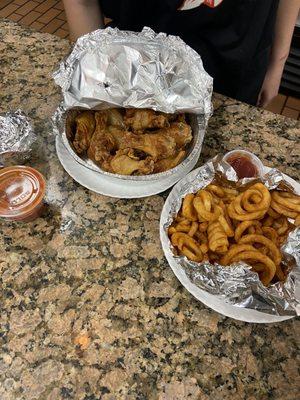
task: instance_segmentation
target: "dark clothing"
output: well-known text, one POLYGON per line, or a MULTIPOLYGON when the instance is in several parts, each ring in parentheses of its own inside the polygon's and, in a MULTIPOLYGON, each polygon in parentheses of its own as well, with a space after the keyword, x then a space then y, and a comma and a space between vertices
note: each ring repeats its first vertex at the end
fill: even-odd
POLYGON ((177 10, 183 1, 175 0, 100 0, 101 7, 104 15, 113 19, 114 25, 124 30, 140 31, 144 26, 148 26, 157 32, 165 32, 169 34, 178 35, 188 44, 198 52, 202 58, 205 69, 214 79, 214 90, 234 98, 250 103, 255 105, 266 71, 278 4, 278 0, 225 0, 217 7, 211 8, 203 4, 196 8, 189 10, 177 10))

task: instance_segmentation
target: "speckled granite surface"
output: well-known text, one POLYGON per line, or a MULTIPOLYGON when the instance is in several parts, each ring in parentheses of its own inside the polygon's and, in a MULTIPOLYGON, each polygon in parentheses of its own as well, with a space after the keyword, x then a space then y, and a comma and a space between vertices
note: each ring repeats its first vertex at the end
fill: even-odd
MULTIPOLYGON (((195 300, 179 283, 166 263, 159 243, 158 222, 165 195, 130 201, 106 198, 92 193, 75 183, 63 170, 56 157, 49 119, 59 101, 59 94, 50 77, 58 61, 69 51, 68 43, 50 35, 31 32, 9 22, 0 20, 0 112, 21 107, 33 118, 40 139, 39 154, 31 163, 47 176, 49 210, 44 218, 25 225, 0 222, 0 265, 1 281, 0 344, 0 400, 38 399, 43 400, 78 399, 83 400, 144 399, 177 400, 181 399, 246 400, 282 399, 295 400, 299 398, 298 349, 299 321, 295 320, 267 326, 250 325, 232 320, 217 314, 195 300)), ((210 122, 200 162, 217 153, 242 146, 259 154, 266 164, 276 166, 297 179, 299 158, 299 123, 215 95, 215 114, 210 122)))

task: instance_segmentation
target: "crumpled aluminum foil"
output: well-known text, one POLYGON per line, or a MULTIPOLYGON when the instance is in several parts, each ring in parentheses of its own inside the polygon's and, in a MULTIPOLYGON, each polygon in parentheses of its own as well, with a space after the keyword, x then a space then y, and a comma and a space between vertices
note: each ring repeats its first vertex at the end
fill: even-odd
POLYGON ((87 109, 105 109, 115 107, 122 107, 149 108, 166 113, 183 112, 207 115, 207 120, 212 111, 211 97, 213 86, 213 79, 205 72, 200 56, 178 37, 161 33, 157 34, 146 26, 141 32, 121 31, 116 28, 109 28, 97 30, 78 39, 71 53, 66 60, 61 63, 58 71, 53 74, 55 81, 61 88, 64 100, 64 106, 66 110, 77 107, 87 109))
POLYGON ((31 152, 33 143, 36 141, 36 136, 33 129, 32 123, 28 117, 20 110, 14 112, 10 112, 0 115, 0 166, 7 166, 21 164, 29 158, 31 152))
POLYGON ((175 259, 179 268, 183 268, 191 282, 203 290, 222 299, 226 302, 237 307, 252 309, 268 314, 282 316, 291 316, 300 315, 300 229, 298 228, 291 232, 286 243, 281 249, 284 261, 291 270, 285 283, 278 282, 267 288, 260 281, 257 273, 251 271, 249 266, 242 262, 225 268, 217 264, 213 265, 207 262, 199 264, 188 260, 186 257, 178 256, 168 237, 167 231, 182 204, 182 200, 187 193, 193 193, 206 186, 214 180, 221 182, 226 179, 232 182, 233 187, 245 186, 261 180, 269 189, 281 188, 300 194, 284 177, 278 170, 272 169, 267 174, 260 178, 251 179, 247 178, 239 181, 235 172, 231 166, 222 160, 220 155, 199 168, 196 177, 187 176, 180 189, 174 196, 170 195, 166 202, 161 218, 161 223, 164 229, 164 234, 162 238, 162 245, 175 259))

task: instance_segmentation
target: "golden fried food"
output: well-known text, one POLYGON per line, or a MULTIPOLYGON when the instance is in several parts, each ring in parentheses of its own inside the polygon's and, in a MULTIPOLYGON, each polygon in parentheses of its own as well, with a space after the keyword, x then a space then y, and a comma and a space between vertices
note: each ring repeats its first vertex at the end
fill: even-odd
POLYGON ((120 146, 120 148, 132 148, 141 151, 150 156, 156 161, 157 160, 163 159, 175 156, 176 152, 176 143, 174 138, 168 136, 168 135, 156 133, 145 133, 141 135, 127 135, 126 140, 120 146))
POLYGON ((276 270, 277 276, 279 280, 284 280, 284 276, 282 271, 280 267, 280 265, 282 258, 281 253, 276 244, 277 243, 274 244, 271 240, 264 236, 262 235, 251 234, 243 236, 240 240, 239 243, 244 244, 251 244, 260 243, 264 245, 268 250, 267 253, 268 255, 273 261, 276 266, 276 270))
POLYGON ((106 171, 126 175, 143 175, 162 172, 176 167, 185 157, 187 153, 186 147, 192 140, 192 133, 190 125, 186 122, 184 114, 167 114, 156 112, 152 110, 134 109, 111 109, 102 111, 91 111, 69 110, 66 121, 66 134, 78 155, 85 155, 106 171))
POLYGON ((243 191, 212 184, 194 194, 190 193, 184 197, 181 209, 168 230, 169 236, 179 255, 185 255, 190 261, 217 263, 224 266, 239 262, 245 262, 250 265, 253 271, 257 272, 263 284, 267 286, 274 281, 285 281, 286 273, 282 266, 282 255, 279 247, 285 242, 290 231, 300 224, 300 214, 299 207, 300 197, 291 193, 279 191, 269 191, 261 182, 252 185, 243 191), (292 224, 288 219, 292 212, 296 221, 292 224), (272 207, 272 201, 277 203, 276 210, 272 207), (287 209, 290 215, 285 215, 287 209), (192 240, 187 239, 189 236, 192 240))
POLYGON ((271 207, 276 212, 281 215, 284 215, 291 218, 296 218, 298 214, 299 212, 300 214, 300 201, 299 196, 295 195, 291 193, 284 192, 280 192, 275 190, 272 194, 272 198, 271 207))
POLYGON ((174 247, 178 247, 182 254, 187 256, 190 260, 197 262, 201 262, 203 258, 203 254, 200 247, 194 239, 188 235, 184 233, 180 232, 177 232, 171 235, 171 241, 174 247))
POLYGON ((152 172, 156 173, 159 173, 170 169, 175 167, 184 159, 186 155, 186 151, 185 150, 181 150, 174 156, 170 157, 159 160, 155 162, 154 171, 152 172))
POLYGON ((76 125, 76 130, 75 137, 73 143, 74 147, 78 154, 81 154, 89 148, 91 139, 94 132, 96 123, 94 113, 90 111, 85 111, 78 115, 75 119, 76 125))
POLYGON ((125 114, 124 121, 125 125, 130 128, 134 131, 140 131, 151 128, 163 128, 169 126, 169 122, 167 116, 149 109, 127 109, 125 114))
POLYGON ((116 155, 112 157, 110 161, 110 165, 114 173, 124 175, 131 175, 136 172, 138 175, 144 175, 148 174, 152 172, 154 168, 154 162, 152 158, 148 157, 142 160, 141 160, 133 155, 131 149, 121 150, 117 151, 116 155))
POLYGON ((211 222, 217 220, 218 218, 222 213, 222 208, 214 204, 212 196, 210 193, 204 190, 199 190, 201 191, 198 191, 197 195, 194 199, 193 203, 194 207, 198 214, 198 217, 200 220, 207 221, 211 222))
POLYGON ((209 223, 207 230, 208 236, 209 249, 214 252, 219 253, 223 253, 227 252, 229 244, 227 235, 226 234, 219 221, 214 221, 209 223))
POLYGON ((192 221, 197 221, 197 214, 193 203, 195 198, 194 194, 187 194, 184 199, 183 201, 182 210, 182 214, 187 220, 192 221))
POLYGON ((159 130, 155 132, 156 134, 163 135, 173 138, 176 144, 176 148, 179 149, 183 148, 192 141, 192 131, 190 125, 189 125, 185 122, 172 122, 169 127, 162 129, 159 130))
POLYGON ((241 221, 245 221, 259 219, 263 218, 267 211, 270 206, 271 200, 271 196, 267 188, 261 183, 258 183, 253 185, 253 186, 237 196, 230 204, 228 208, 228 212, 230 217, 237 220, 241 221))
POLYGON ((260 222, 255 220, 250 220, 252 221, 244 221, 242 222, 236 227, 234 235, 235 241, 238 243, 244 233, 245 232, 249 229, 253 227, 254 228, 254 232, 257 230, 259 230, 261 226, 260 222))
POLYGON ((106 161, 110 158, 111 154, 116 148, 116 143, 114 138, 106 129, 107 118, 107 114, 102 111, 94 113, 96 122, 95 130, 90 141, 89 147, 87 150, 87 154, 89 158, 93 160, 97 163, 101 164, 106 161))

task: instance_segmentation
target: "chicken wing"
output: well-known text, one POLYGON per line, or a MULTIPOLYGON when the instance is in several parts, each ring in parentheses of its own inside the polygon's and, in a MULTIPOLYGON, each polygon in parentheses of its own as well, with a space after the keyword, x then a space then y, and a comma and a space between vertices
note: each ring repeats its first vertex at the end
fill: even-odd
POLYGON ((176 150, 176 143, 173 138, 162 134, 149 133, 141 135, 128 134, 125 141, 120 141, 120 148, 122 149, 130 147, 131 148, 142 151, 147 154, 151 156, 154 160, 158 160, 164 158, 170 157, 174 155, 176 150))
POLYGON ((169 126, 169 122, 166 115, 158 114, 153 110, 143 109, 126 109, 126 111, 124 119, 125 125, 132 129, 134 132, 142 131, 149 128, 163 128, 169 126))
POLYGON ((152 110, 132 109, 123 110, 115 109, 101 111, 80 111, 79 115, 75 111, 69 117, 66 128, 69 141, 74 137, 73 144, 78 155, 87 152, 87 156, 105 170, 115 173, 126 175, 137 174, 149 174, 153 172, 161 172, 174 167, 180 163, 186 154, 185 147, 192 139, 191 127, 185 121, 184 114, 171 115, 171 114, 158 113, 152 110), (74 136, 75 127, 76 131, 74 136))
POLYGON ((186 145, 192 141, 192 131, 190 125, 184 122, 172 122, 169 127, 162 129, 156 131, 155 134, 158 134, 166 136, 174 139, 175 140, 177 149, 181 149, 185 147, 186 145))
POLYGON ((110 162, 112 172, 123 175, 131 175, 134 173, 138 175, 142 175, 149 174, 153 171, 154 167, 154 161, 151 157, 147 157, 147 158, 143 160, 139 160, 138 158, 133 155, 132 149, 126 149, 120 150, 112 158, 110 162))
POLYGON ((163 172, 175 167, 183 160, 186 154, 186 151, 184 150, 180 150, 175 156, 159 160, 155 164, 153 172, 156 173, 163 172))
POLYGON ((78 154, 85 152, 89 148, 90 142, 94 132, 95 128, 95 119, 94 112, 90 111, 82 111, 75 119, 76 127, 76 131, 73 143, 74 147, 78 154))
POLYGON ((104 111, 99 111, 95 113, 95 118, 96 124, 95 128, 94 133, 90 141, 90 144, 87 153, 88 157, 100 165, 105 160, 111 156, 111 152, 116 148, 116 144, 114 139, 112 135, 108 132, 106 127, 107 119, 107 113, 104 111))
POLYGON ((117 127, 121 129, 126 129, 126 128, 121 111, 118 109, 108 109, 106 111, 108 119, 107 122, 109 126, 112 126, 117 127))
POLYGON ((73 142, 75 136, 76 130, 76 118, 82 111, 80 110, 72 109, 67 112, 65 124, 66 135, 69 140, 73 142))

